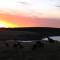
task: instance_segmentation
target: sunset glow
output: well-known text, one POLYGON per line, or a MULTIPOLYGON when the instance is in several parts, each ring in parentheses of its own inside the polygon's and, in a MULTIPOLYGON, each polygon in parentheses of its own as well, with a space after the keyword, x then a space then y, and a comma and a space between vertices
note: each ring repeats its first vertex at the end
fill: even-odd
POLYGON ((0 28, 5 27, 7 28, 8 27, 4 24, 0 24, 0 28))
POLYGON ((6 27, 7 28, 12 27, 10 28, 17 27, 53 27, 60 28, 60 6, 59 8, 60 4, 60 1, 58 0, 0 0, 0 27, 6 27))
POLYGON ((0 28, 4 27, 5 28, 12 27, 10 28, 15 27, 16 27, 16 25, 6 22, 2 21, 0 21, 0 28))

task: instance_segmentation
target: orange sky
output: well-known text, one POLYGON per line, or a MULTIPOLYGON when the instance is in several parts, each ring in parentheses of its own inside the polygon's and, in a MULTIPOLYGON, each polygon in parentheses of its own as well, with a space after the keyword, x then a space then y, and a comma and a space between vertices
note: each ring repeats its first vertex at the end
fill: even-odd
POLYGON ((0 0, 0 27, 53 27, 60 28, 60 7, 58 7, 60 4, 59 3, 60 1, 56 0, 51 1, 53 0, 0 0))
POLYGON ((44 21, 40 21, 39 19, 38 22, 36 18, 27 17, 16 15, 3 14, 0 14, 0 20, 2 21, 9 22, 7 24, 11 23, 9 24, 15 24, 16 26, 23 27, 27 27, 32 26, 30 27, 43 25, 46 23, 44 21))
MULTIPOLYGON (((55 27, 60 28, 60 19, 55 19, 47 18, 43 18, 31 17, 25 17, 20 15, 16 15, 6 14, 0 14, 0 21, 4 22, 10 27, 9 25, 12 25, 14 27, 55 27)), ((4 24, 3 22, 2 24, 4 24)), ((1 24, 1 23, 0 22, 0 24, 1 24)))

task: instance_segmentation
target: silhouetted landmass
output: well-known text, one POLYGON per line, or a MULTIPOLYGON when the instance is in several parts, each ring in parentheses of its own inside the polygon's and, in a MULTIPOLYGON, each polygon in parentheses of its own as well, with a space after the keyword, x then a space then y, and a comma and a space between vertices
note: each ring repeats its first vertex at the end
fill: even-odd
POLYGON ((55 43, 55 41, 49 37, 48 36, 48 41, 51 43, 55 43))
POLYGON ((0 31, 0 60, 60 60, 60 42, 54 40, 48 37, 51 36, 60 36, 60 28, 55 28, 41 27, 27 27, 29 28, 25 27, 27 28, 1 28, 0 31), (37 41, 36 43, 29 43, 27 44, 28 43, 23 44, 25 43, 21 44, 18 42, 17 41, 18 41, 19 40, 34 40, 34 42, 37 41), (48 41, 45 41, 41 39, 45 37, 49 38, 48 39, 48 41), (10 40, 9 42, 6 42, 7 39, 7 41, 10 40), (15 43, 17 42, 18 43, 17 44, 15 43), (14 41, 11 41, 12 40, 14 41))
POLYGON ((60 36, 60 28, 56 28, 42 27, 27 27, 23 28, 1 28, 0 31, 1 29, 0 34, 0 40, 13 40, 11 39, 18 40, 40 40, 45 37, 50 36, 60 36))

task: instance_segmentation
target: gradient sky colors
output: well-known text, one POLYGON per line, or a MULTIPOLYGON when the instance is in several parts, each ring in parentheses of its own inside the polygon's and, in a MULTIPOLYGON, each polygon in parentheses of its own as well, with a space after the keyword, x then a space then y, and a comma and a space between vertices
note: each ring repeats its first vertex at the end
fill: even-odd
POLYGON ((0 27, 53 27, 60 28, 60 1, 58 0, 0 0, 0 27))

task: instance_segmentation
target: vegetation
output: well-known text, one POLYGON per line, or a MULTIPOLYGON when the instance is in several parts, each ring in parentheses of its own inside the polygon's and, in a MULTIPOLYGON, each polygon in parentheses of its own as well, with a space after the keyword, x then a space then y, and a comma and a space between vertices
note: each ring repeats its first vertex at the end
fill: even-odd
MULTIPOLYGON (((18 41, 16 45, 13 44, 14 45, 10 46, 9 43, 6 45, 1 41, 0 41, 2 44, 3 45, 0 44, 1 45, 0 48, 0 59, 3 60, 33 60, 31 59, 36 60, 41 60, 39 59, 44 60, 60 60, 60 42, 54 42, 46 41, 44 44, 42 40, 42 42, 39 41, 34 44, 33 43, 29 44, 33 46, 30 47, 29 45, 25 44, 27 46, 31 48, 27 48, 23 46, 25 45, 20 43, 20 45, 18 41), (19 46, 20 46, 20 47, 19 48, 19 46)), ((12 44, 12 42, 10 43, 12 44)))

